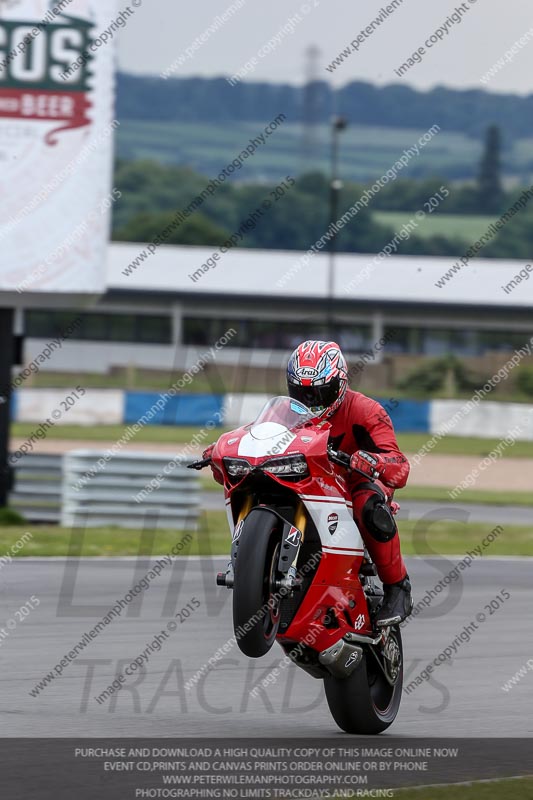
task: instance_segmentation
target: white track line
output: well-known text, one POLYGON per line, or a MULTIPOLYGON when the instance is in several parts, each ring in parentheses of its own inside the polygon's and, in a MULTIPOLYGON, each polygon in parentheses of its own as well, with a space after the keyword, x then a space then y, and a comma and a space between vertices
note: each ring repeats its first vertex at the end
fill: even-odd
MULTIPOLYGON (((159 558, 169 555, 165 553, 162 553, 149 556, 139 556, 135 555, 127 556, 65 556, 38 556, 18 557, 14 558, 10 564, 24 562, 57 562, 70 560, 75 561, 136 561, 140 559, 147 559, 156 562, 159 558)), ((533 556, 484 556, 473 562, 488 561, 494 562, 503 561, 515 561, 519 562, 528 561, 533 561, 533 556)), ((455 554, 415 556, 411 555, 405 556, 406 559, 421 560, 425 561, 442 559, 443 560, 460 559, 464 558, 466 554, 455 554)), ((196 561, 217 559, 226 561, 229 557, 229 551, 227 555, 221 554, 210 556, 201 556, 197 555, 183 556, 171 556, 171 560, 177 560, 184 559, 196 561)))

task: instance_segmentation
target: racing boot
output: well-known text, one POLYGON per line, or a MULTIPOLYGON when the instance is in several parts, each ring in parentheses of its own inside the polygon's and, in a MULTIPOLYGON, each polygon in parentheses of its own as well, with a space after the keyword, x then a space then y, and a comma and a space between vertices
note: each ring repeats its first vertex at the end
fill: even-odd
POLYGON ((376 617, 376 625, 379 627, 386 627, 400 623, 404 620, 411 614, 413 607, 413 601, 411 593, 411 584, 408 574, 402 581, 392 584, 384 584, 384 598, 383 603, 376 617))

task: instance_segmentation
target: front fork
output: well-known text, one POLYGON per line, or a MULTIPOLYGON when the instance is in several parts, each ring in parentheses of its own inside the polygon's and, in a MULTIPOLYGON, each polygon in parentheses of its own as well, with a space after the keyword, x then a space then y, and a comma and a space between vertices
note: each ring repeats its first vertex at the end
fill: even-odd
POLYGON ((278 570, 284 576, 276 581, 276 589, 282 589, 288 594, 301 589, 301 580, 297 576, 297 563, 302 543, 303 543, 306 529, 307 519, 304 507, 300 500, 295 513, 294 522, 292 525, 285 523, 283 531, 279 561, 278 562, 278 570))
MULTIPOLYGON (((275 581, 274 590, 283 589, 286 594, 301 588, 301 583, 298 579, 296 567, 301 546, 303 542, 307 520, 303 503, 299 502, 295 513, 294 524, 289 523, 281 517, 278 517, 283 524, 283 533, 277 567, 277 572, 282 573, 283 577, 275 581)), ((216 579, 217 585, 233 588, 234 582, 234 575, 235 559, 244 522, 252 508, 252 497, 248 495, 241 509, 232 535, 231 558, 225 572, 218 573, 216 579)), ((271 508, 271 512, 277 515, 271 508)))
POLYGON ((229 588, 233 588, 234 582, 234 565, 236 552, 238 545, 244 522, 252 507, 252 496, 248 494, 239 513, 237 522, 234 527, 232 535, 231 550, 231 558, 227 566, 226 571, 217 573, 216 581, 217 585, 229 588))

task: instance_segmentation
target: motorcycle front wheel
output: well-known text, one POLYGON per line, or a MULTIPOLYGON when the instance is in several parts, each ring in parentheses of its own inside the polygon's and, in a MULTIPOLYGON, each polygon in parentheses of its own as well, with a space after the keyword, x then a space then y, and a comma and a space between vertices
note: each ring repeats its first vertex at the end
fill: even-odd
POLYGON ((380 734, 394 722, 400 706, 403 683, 403 650, 400 627, 392 628, 389 635, 388 650, 389 659, 385 659, 382 653, 373 653, 366 647, 362 661, 355 671, 346 679, 338 679, 328 675, 324 680, 326 697, 330 711, 337 725, 347 733, 366 735, 380 734), (383 667, 387 673, 386 677, 383 667))
POLYGON ((281 538, 276 518, 269 512, 254 509, 245 520, 239 541, 235 562, 233 596, 233 619, 235 634, 239 648, 247 657, 257 658, 266 654, 272 646, 278 632, 280 620, 280 601, 275 582, 281 577, 277 569, 281 543, 281 538))

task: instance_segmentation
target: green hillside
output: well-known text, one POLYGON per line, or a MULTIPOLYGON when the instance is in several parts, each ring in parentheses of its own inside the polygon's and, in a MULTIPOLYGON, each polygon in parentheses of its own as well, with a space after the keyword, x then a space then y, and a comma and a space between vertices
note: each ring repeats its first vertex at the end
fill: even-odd
MULTIPOLYGON (((262 134, 264 126, 259 122, 231 121, 203 122, 142 121, 123 119, 117 133, 117 157, 126 160, 152 159, 164 164, 185 165, 205 175, 215 175, 240 152, 250 139, 262 134)), ((289 173, 293 175, 312 170, 329 171, 329 130, 327 125, 317 126, 315 156, 306 160, 302 155, 303 132, 300 124, 285 122, 237 175, 236 179, 243 181, 277 180, 289 173)), ((426 130, 359 126, 351 126, 342 135, 341 158, 341 172, 347 180, 368 181, 388 170, 403 151, 414 145, 426 130)), ((482 150, 482 141, 457 133, 449 133, 444 130, 402 171, 402 176, 417 178, 437 175, 453 180, 470 179, 475 175, 482 150)), ((504 157, 503 170, 507 177, 521 178, 526 184, 532 173, 533 138, 517 140, 509 145, 504 157)))
MULTIPOLYGON (((433 236, 442 236, 461 239, 467 242, 477 241, 495 218, 488 216, 482 216, 451 214, 432 214, 425 217, 419 224, 417 231, 418 236, 425 238, 433 236)), ((391 227, 395 230, 399 230, 414 217, 416 211, 395 212, 383 211, 375 211, 374 218, 378 223, 391 227)))

